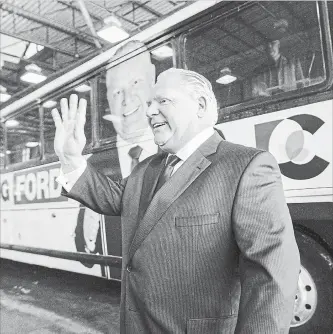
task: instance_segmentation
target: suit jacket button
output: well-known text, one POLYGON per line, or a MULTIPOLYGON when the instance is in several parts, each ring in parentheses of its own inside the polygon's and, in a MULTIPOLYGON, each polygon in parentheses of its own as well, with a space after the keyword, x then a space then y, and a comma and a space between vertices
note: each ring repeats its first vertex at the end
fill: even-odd
POLYGON ((130 273, 132 269, 132 267, 129 263, 126 268, 127 272, 129 272, 130 273))

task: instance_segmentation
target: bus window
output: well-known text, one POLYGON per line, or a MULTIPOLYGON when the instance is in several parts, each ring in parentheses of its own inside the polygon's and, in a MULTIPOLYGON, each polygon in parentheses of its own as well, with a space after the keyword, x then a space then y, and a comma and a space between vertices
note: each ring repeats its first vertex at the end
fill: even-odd
POLYGON ((90 92, 91 88, 88 82, 84 82, 86 83, 81 84, 74 88, 69 91, 62 93, 59 99, 55 99, 51 101, 47 101, 43 103, 44 109, 44 131, 45 153, 46 157, 54 155, 54 143, 55 127, 51 113, 51 109, 57 108, 59 112, 61 111, 60 106, 60 98, 69 98, 71 94, 77 94, 79 98, 84 98, 87 100, 86 121, 85 128, 86 144, 85 149, 91 144, 92 133, 91 126, 91 105, 90 92))
POLYGON ((239 6, 233 14, 223 17, 212 23, 187 34, 185 38, 185 64, 187 68, 197 71, 207 77, 212 83, 220 108, 241 103, 246 101, 265 98, 321 83, 326 79, 325 75, 319 25, 316 6, 316 2, 291 1, 275 2, 267 1, 261 1, 239 6))
POLYGON ((38 107, 34 109, 12 119, 6 120, 7 138, 7 164, 9 165, 36 159, 40 157, 40 123, 38 107))
POLYGON ((4 168, 5 166, 5 162, 6 156, 5 147, 4 130, 2 126, 0 126, 0 169, 4 168))
MULTIPOLYGON (((121 81, 119 88, 127 87, 125 91, 121 91, 117 94, 122 94, 122 98, 129 99, 133 107, 140 107, 137 111, 128 117, 127 119, 119 117, 110 108, 107 97, 110 93, 110 100, 115 101, 116 97, 112 97, 111 94, 114 94, 118 87, 114 84, 112 85, 113 93, 106 88, 106 74, 102 73, 99 79, 98 90, 98 103, 101 117, 99 130, 101 139, 109 139, 113 138, 117 135, 131 136, 137 133, 140 137, 142 132, 137 130, 148 126, 145 115, 146 105, 141 105, 149 98, 151 82, 155 80, 147 69, 147 65, 141 66, 138 64, 139 58, 133 58, 115 67, 109 69, 113 81, 119 77, 121 81), (135 73, 135 77, 128 74, 129 73, 135 73), (131 71, 131 66, 135 67, 131 71)), ((174 66, 174 53, 171 42, 153 49, 150 52, 151 63, 155 66, 155 76, 159 75, 163 71, 174 66)), ((123 112, 132 112, 125 108, 123 112)), ((114 105, 113 109, 117 109, 116 105, 114 105)))
POLYGON ((152 62, 155 66, 156 72, 156 77, 161 73, 166 70, 172 67, 174 67, 174 51, 171 43, 168 43, 151 50, 151 56, 152 62))

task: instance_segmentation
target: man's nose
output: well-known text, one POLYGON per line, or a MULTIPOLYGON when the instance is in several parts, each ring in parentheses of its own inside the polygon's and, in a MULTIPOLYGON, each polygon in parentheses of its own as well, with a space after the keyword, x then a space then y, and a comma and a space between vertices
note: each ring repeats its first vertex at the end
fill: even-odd
POLYGON ((129 90, 131 89, 124 89, 122 92, 122 105, 125 106, 129 105, 131 101, 133 96, 131 91, 129 90))
POLYGON ((158 114, 159 112, 159 111, 157 107, 156 103, 152 102, 150 106, 147 108, 146 112, 146 116, 149 118, 153 117, 153 116, 158 114))

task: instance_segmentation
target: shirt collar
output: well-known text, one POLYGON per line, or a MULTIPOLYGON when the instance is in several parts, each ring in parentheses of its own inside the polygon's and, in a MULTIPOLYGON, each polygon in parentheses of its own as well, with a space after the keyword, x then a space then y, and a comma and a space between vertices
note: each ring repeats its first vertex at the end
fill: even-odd
POLYGON ((198 134, 193 138, 182 148, 175 154, 183 161, 187 160, 202 144, 214 134, 214 127, 210 127, 205 129, 198 134))
POLYGON ((127 141, 124 139, 118 134, 117 135, 117 140, 116 144, 117 148, 125 147, 129 149, 135 146, 139 145, 144 150, 150 153, 155 154, 156 152, 156 145, 154 142, 154 137, 150 127, 147 127, 147 128, 142 136, 138 137, 137 137, 135 142, 131 142, 127 141))

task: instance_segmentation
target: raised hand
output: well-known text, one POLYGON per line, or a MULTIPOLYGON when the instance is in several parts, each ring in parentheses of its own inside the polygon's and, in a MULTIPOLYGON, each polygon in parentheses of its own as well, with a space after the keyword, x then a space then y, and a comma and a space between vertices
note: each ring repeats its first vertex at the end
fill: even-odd
POLYGON ((78 96, 73 93, 70 97, 68 105, 68 99, 62 98, 60 103, 61 109, 61 118, 57 109, 52 109, 52 115, 56 128, 54 143, 55 152, 59 158, 64 172, 69 172, 79 167, 82 163, 83 158, 82 153, 86 142, 86 138, 84 132, 84 128, 86 117, 87 100, 81 98, 78 103, 78 96))

